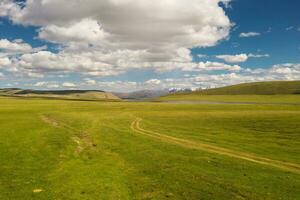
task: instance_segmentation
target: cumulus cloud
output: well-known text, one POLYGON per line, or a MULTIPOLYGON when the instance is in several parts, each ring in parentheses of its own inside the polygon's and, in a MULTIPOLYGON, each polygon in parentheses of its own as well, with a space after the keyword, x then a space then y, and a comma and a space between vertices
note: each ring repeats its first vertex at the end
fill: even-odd
POLYGON ((1 0, 0 5, 0 17, 3 16, 7 16, 13 14, 17 14, 16 11, 20 9, 19 8, 12 0, 1 0))
MULTIPOLYGON (((19 13, 12 13, 10 17, 15 23, 42 26, 41 35, 45 38, 49 37, 58 39, 66 42, 74 40, 74 33, 76 38, 78 27, 83 25, 93 31, 97 32, 101 35, 105 33, 110 36, 107 39, 115 45, 122 46, 126 48, 148 49, 150 44, 153 47, 158 44, 163 45, 167 47, 170 43, 174 49, 174 46, 188 48, 197 46, 201 47, 214 45, 220 40, 228 36, 231 24, 223 9, 219 6, 220 0, 190 0, 188 4, 183 0, 172 1, 166 0, 155 0, 151 1, 141 0, 105 0, 101 1, 95 0, 90 0, 88 4, 81 1, 74 1, 70 2, 62 0, 48 1, 33 0, 27 1, 24 8, 19 8, 19 13), (57 35, 54 35, 57 30, 57 35)), ((102 42, 102 37, 97 36, 98 42, 102 42)))
POLYGON ((38 37, 41 39, 56 43, 75 42, 97 43, 105 39, 106 35, 106 33, 102 30, 101 26, 96 20, 90 19, 84 19, 80 21, 72 23, 71 24, 66 26, 50 25, 43 27, 40 29, 38 37))
POLYGON ((74 83, 69 82, 65 82, 61 85, 64 87, 69 88, 75 88, 78 86, 74 83))
POLYGON ((74 59, 71 64, 65 65, 68 71, 71 67, 75 71, 81 68, 93 75, 105 75, 118 74, 127 70, 125 66, 157 66, 157 62, 167 65, 171 63, 192 63, 190 48, 214 46, 220 41, 228 37, 232 24, 220 5, 221 1, 228 6, 229 0, 190 0, 188 4, 183 0, 170 1, 166 0, 102 0, 90 0, 88 4, 81 1, 71 1, 58 0, 52 1, 30 0, 20 6, 9 0, 5 0, 0 6, 1 14, 9 17, 13 22, 18 24, 39 26, 38 38, 47 41, 60 44, 61 48, 59 53, 38 52, 39 54, 26 55, 20 60, 25 62, 19 64, 28 68, 30 57, 39 59, 38 64, 33 67, 52 68, 62 68, 62 63, 55 67, 53 65, 55 59, 62 61, 74 59), (41 56, 51 63, 42 62, 43 66, 40 65, 41 56), (101 55, 94 64, 90 58, 101 55), (86 70, 88 64, 90 69, 86 70))
POLYGON ((288 64, 283 64, 275 65, 269 68, 245 69, 236 72, 232 72, 219 74, 214 74, 200 73, 195 76, 184 76, 183 78, 169 79, 164 79, 160 80, 159 84, 153 83, 152 87, 157 89, 162 88, 211 88, 242 83, 249 82, 267 81, 282 80, 300 80, 300 64, 286 63, 288 64))
POLYGON ((37 52, 47 48, 46 46, 39 47, 37 48, 33 48, 32 46, 20 39, 15 39, 17 40, 10 41, 6 39, 0 39, 0 50, 5 53, 11 53, 13 54, 18 53, 23 54, 21 53, 26 53, 37 52))
POLYGON ((54 82, 48 82, 42 81, 44 82, 38 82, 32 85, 35 87, 43 88, 52 89, 56 89, 61 87, 60 85, 54 82))
POLYGON ((114 76, 125 73, 129 70, 140 69, 149 69, 159 73, 166 73, 175 70, 200 72, 203 71, 218 71, 222 70, 231 71, 237 71, 241 70, 241 67, 237 65, 230 65, 218 62, 202 62, 196 63, 192 61, 181 62, 179 56, 176 60, 165 62, 152 62, 146 59, 150 55, 146 52, 136 51, 118 51, 109 53, 105 53, 97 51, 93 52, 79 52, 81 53, 67 52, 54 53, 47 51, 40 51, 35 53, 30 53, 21 55, 10 60, 12 69, 16 72, 34 75, 39 75, 55 73, 70 73, 75 72, 92 76, 114 76))
POLYGON ((151 79, 145 82, 146 84, 155 85, 159 85, 161 82, 161 80, 155 79, 151 79))
POLYGON ((270 57, 270 55, 268 54, 255 54, 249 53, 251 54, 245 54, 229 55, 220 55, 216 56, 216 58, 221 59, 229 63, 240 63, 245 62, 250 58, 261 58, 270 57))
MULTIPOLYGON (((227 62, 194 62, 191 53, 191 49, 199 47, 203 48, 213 46, 224 39, 228 38, 232 24, 220 4, 222 1, 226 7, 231 0, 189 0, 189 4, 184 0, 89 0, 88 4, 83 1, 47 0, 28 0, 21 6, 10 0, 0 0, 0 16, 7 16, 14 24, 31 25, 37 27, 38 39, 58 44, 59 48, 57 52, 47 51, 46 47, 35 48, 21 40, 10 40, 4 39, 0 40, 0 70, 6 70, 18 76, 40 79, 34 87, 59 88, 102 88, 110 90, 136 90, 146 88, 182 88, 213 87, 249 81, 278 80, 288 79, 286 80, 300 79, 299 64, 288 64, 276 65, 268 69, 244 69, 235 63, 245 62, 250 58, 270 57, 268 54, 253 54, 221 55, 217 57, 227 62), (151 79, 143 82, 125 81, 99 81, 100 76, 114 76, 136 69, 149 69, 159 73, 164 73, 176 70, 180 70, 190 75, 175 79, 151 79), (47 73, 61 75, 74 72, 82 74, 85 79, 81 83, 69 82, 46 82, 42 80, 47 73), (218 71, 218 74, 212 75, 211 71, 218 71)), ((260 36, 258 32, 241 33, 239 37, 249 37, 260 36)), ((204 54, 197 57, 206 58, 204 54)))
POLYGON ((78 83, 70 83, 70 84, 54 82, 45 82, 43 81, 35 83, 33 86, 41 88, 73 88, 96 89, 101 89, 103 90, 124 92, 148 89, 159 90, 173 88, 185 89, 186 88, 194 89, 199 88, 211 88, 242 83, 247 82, 268 81, 277 80, 300 80, 300 64, 287 63, 285 64, 275 65, 269 68, 245 69, 241 69, 240 71, 224 72, 220 74, 210 74, 203 71, 197 73, 193 73, 193 75, 187 74, 181 77, 177 78, 153 79, 147 80, 142 82, 128 81, 99 81, 95 79, 87 78, 83 81, 78 83))
POLYGON ((216 56, 217 58, 222 59, 229 63, 239 63, 244 62, 248 60, 248 55, 246 54, 239 54, 237 55, 220 55, 216 56))
POLYGON ((239 36, 243 38, 252 37, 259 36, 262 34, 258 32, 246 32, 244 33, 240 33, 240 35, 239 36))
POLYGON ((284 75, 292 77, 292 76, 299 77, 300 80, 300 64, 287 63, 285 64, 281 64, 275 65, 271 68, 270 72, 274 74, 280 75, 284 75))
POLYGON ((16 52, 27 53, 32 51, 32 47, 28 44, 24 43, 23 42, 19 40, 13 41, 12 42, 6 39, 1 39, 0 42, 0 48, 2 51, 9 52, 16 52))
POLYGON ((3 68, 9 66, 11 64, 11 60, 10 59, 6 57, 2 58, 0 56, 0 68, 3 68))

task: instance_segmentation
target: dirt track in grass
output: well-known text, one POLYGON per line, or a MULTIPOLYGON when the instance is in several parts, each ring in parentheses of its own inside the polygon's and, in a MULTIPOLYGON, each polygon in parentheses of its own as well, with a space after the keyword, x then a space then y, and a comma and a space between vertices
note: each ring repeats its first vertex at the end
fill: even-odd
POLYGON ((131 128, 134 132, 150 137, 161 140, 161 141, 177 145, 185 148, 194 149, 227 156, 230 157, 244 160, 264 165, 295 173, 300 174, 300 165, 298 164, 287 162, 275 160, 263 157, 253 154, 239 151, 225 148, 216 146, 209 144, 188 140, 167 135, 155 132, 151 130, 146 130, 141 128, 140 124, 142 120, 141 118, 136 118, 131 124, 131 128))
POLYGON ((62 128, 71 132, 74 134, 72 138, 73 142, 75 142, 77 146, 74 152, 75 155, 78 155, 83 151, 88 148, 91 148, 95 146, 95 144, 89 134, 86 132, 78 130, 67 124, 59 121, 46 115, 41 115, 40 117, 42 121, 54 127, 61 128, 62 128))

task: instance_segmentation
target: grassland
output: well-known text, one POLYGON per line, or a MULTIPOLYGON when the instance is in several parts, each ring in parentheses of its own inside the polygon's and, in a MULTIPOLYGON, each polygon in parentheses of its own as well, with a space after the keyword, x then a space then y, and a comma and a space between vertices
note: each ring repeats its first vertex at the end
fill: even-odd
MULTIPOLYGON (((0 199, 81 199, 203 199, 211 200, 246 199, 289 200, 300 199, 300 125, 300 105, 271 105, 255 104, 251 105, 207 104, 173 104, 152 102, 92 102, 9 98, 1 97, 0 106, 0 199)), ((260 96, 261 100, 255 102, 270 101, 268 97, 260 96)))
POLYGON ((166 102, 175 101, 173 102, 179 101, 177 102, 186 101, 197 102, 202 103, 200 102, 209 103, 247 103, 252 104, 250 103, 271 104, 300 104, 300 95, 204 95, 196 93, 175 93, 177 94, 173 94, 166 96, 161 97, 156 100, 161 101, 168 101, 166 102))
POLYGON ((270 81, 268 82, 257 82, 240 84, 229 86, 218 88, 204 90, 196 92, 196 93, 206 95, 271 95, 286 94, 284 95, 293 94, 300 94, 300 81, 270 81))
POLYGON ((160 101, 184 101, 215 102, 220 103, 224 102, 251 103, 279 103, 283 104, 287 103, 294 104, 300 104, 300 81, 276 81, 272 82, 264 82, 248 83, 218 88, 184 93, 176 93, 164 96, 157 99, 160 101))

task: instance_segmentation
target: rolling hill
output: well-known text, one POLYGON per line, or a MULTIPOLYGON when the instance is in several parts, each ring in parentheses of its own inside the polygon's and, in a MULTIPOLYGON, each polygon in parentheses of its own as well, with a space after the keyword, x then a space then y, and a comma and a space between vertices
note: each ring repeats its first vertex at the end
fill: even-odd
POLYGON ((300 81, 275 81, 271 82, 263 82, 247 83, 229 86, 219 88, 203 90, 202 91, 198 91, 195 93, 210 95, 268 95, 289 94, 300 94, 300 81))
POLYGON ((271 82, 263 82, 247 83, 217 88, 198 91, 192 92, 181 92, 168 95, 159 98, 158 101, 198 101, 221 102, 233 102, 266 103, 300 103, 300 81, 275 81, 271 82))
POLYGON ((8 89, 0 89, 0 96, 20 97, 37 98, 59 99, 74 100, 80 100, 99 101, 103 101, 107 100, 112 101, 120 100, 119 98, 111 93, 98 90, 58 90, 54 91, 46 90, 24 90, 16 88, 10 88, 8 89))

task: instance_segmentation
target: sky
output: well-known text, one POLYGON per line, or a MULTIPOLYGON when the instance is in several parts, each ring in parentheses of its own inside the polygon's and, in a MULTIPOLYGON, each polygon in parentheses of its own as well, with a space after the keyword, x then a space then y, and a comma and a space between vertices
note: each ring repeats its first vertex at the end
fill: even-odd
POLYGON ((211 88, 247 82, 282 80, 300 80, 300 1, 294 0, 153 0, 79 0, 75 1, 55 0, 0 0, 0 88, 26 88, 44 90, 77 89, 96 89, 100 90, 124 92, 148 89, 155 90, 177 88, 185 89, 211 88))

